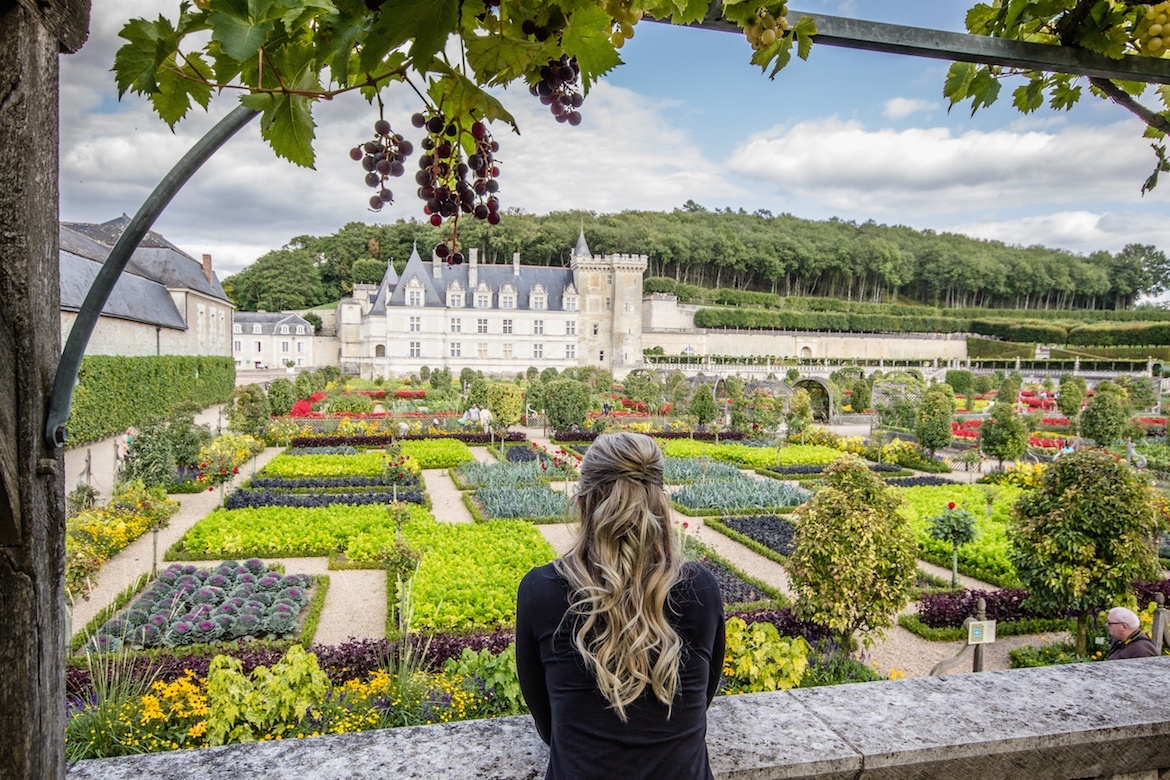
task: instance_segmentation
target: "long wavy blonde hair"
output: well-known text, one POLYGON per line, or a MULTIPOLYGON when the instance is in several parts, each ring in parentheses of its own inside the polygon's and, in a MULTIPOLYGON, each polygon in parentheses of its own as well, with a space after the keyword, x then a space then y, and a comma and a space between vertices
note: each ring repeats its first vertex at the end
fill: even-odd
POLYGON ((666 619, 667 599, 682 572, 682 556, 670 522, 669 505, 663 488, 664 462, 661 450, 650 437, 629 432, 598 436, 581 463, 577 495, 582 528, 573 548, 554 565, 572 586, 569 615, 576 616, 572 642, 620 720, 627 722, 626 708, 649 686, 658 700, 671 708, 678 683, 682 641, 666 619))

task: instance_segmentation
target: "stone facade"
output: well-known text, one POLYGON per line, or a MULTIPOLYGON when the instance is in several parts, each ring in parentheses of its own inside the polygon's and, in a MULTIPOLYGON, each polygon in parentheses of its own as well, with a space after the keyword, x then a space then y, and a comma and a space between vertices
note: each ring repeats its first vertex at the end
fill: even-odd
POLYGON ((466 265, 450 266, 434 258, 425 263, 415 249, 400 277, 390 265, 380 285, 354 285, 353 296, 340 302, 336 322, 342 372, 369 378, 408 375, 425 366, 458 370, 467 367, 493 375, 510 376, 534 366, 540 369, 595 365, 622 376, 641 365, 641 285, 647 261, 643 255, 594 256, 581 235, 573 251, 569 268, 522 265, 517 253, 511 265, 480 265, 477 249, 470 249, 466 265))
POLYGON ((259 370, 286 367, 290 360, 296 368, 316 367, 316 338, 313 326, 299 315, 289 313, 237 312, 233 323, 232 352, 238 370, 259 370))
MULTIPOLYGON (((198 261, 156 233, 150 230, 137 247, 108 299, 86 348, 87 354, 136 356, 155 355, 232 355, 230 332, 235 307, 225 294, 213 270, 210 254, 198 261)), ((61 288, 60 295, 62 342, 67 338, 92 283, 129 220, 126 215, 104 223, 61 223, 59 227, 61 288)))
POLYGON ((643 343, 646 348, 661 347, 666 355, 773 356, 778 358, 847 359, 896 361, 903 360, 963 360, 967 359, 966 334, 881 334, 746 330, 696 328, 693 317, 700 306, 680 305, 674 295, 654 294, 642 300, 643 343))

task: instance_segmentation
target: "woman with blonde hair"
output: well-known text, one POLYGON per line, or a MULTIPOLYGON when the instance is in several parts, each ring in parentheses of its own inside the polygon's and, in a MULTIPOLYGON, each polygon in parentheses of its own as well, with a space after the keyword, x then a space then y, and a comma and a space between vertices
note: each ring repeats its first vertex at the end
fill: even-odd
POLYGON ((516 657, 521 688, 542 739, 551 747, 546 780, 573 778, 703 780, 712 777, 705 741, 707 709, 719 686, 725 643, 722 600, 716 579, 698 564, 685 562, 670 520, 670 506, 664 491, 664 457, 654 440, 641 434, 619 433, 599 436, 583 458, 576 498, 581 517, 581 530, 572 550, 555 562, 529 571, 519 586, 516 628, 516 657))

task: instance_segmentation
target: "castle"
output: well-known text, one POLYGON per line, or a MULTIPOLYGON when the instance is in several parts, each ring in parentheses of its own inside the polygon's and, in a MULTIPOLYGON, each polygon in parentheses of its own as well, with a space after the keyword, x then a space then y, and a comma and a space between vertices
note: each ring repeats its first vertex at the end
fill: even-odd
POLYGON ((642 365, 642 279, 648 263, 645 255, 592 255, 582 232, 572 252, 568 268, 521 265, 518 252, 510 265, 479 264, 478 249, 470 248, 466 264, 450 266, 436 258, 424 262, 415 247, 400 276, 390 264, 379 285, 355 285, 352 297, 341 301, 336 312, 341 372, 369 379, 413 374, 423 367, 461 369, 466 367, 496 375, 515 375, 534 365, 537 369, 595 365, 621 376, 642 365))

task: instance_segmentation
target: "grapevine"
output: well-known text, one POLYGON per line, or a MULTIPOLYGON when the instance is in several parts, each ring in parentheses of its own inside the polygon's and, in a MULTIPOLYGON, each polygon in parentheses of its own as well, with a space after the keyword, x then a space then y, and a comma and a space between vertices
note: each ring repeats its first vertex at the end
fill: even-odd
POLYGON ((365 181, 368 186, 378 190, 369 200, 370 209, 377 211, 381 210, 384 204, 393 201, 393 195, 387 184, 388 178, 401 176, 405 170, 404 161, 413 151, 413 146, 410 141, 393 132, 390 123, 381 117, 374 124, 374 139, 351 149, 350 154, 352 160, 361 162, 363 168, 366 172, 365 181))
POLYGON ((1135 45, 1141 55, 1155 57, 1162 57, 1170 44, 1170 2, 1162 2, 1148 7, 1147 11, 1139 17, 1135 29, 1135 45))
POLYGON ((419 198, 424 201, 424 211, 432 225, 437 227, 450 219, 452 235, 434 248, 435 256, 453 265, 462 263, 464 258, 459 249, 457 226, 459 214, 468 214, 494 225, 499 223, 498 179, 499 171, 494 155, 500 149, 484 122, 473 120, 469 129, 436 111, 428 114, 416 113, 412 118, 412 125, 427 130, 427 136, 422 143, 424 152, 419 159, 419 170, 415 176, 419 198))
POLYGON ((755 14, 755 19, 744 27, 744 32, 753 50, 758 51, 772 45, 788 31, 789 24, 786 18, 787 8, 786 3, 781 3, 773 14, 768 6, 762 5, 757 8, 755 14))
POLYGON ((585 100, 578 88, 579 67, 575 58, 563 55, 560 60, 552 60, 540 69, 539 80, 530 85, 530 93, 540 99, 541 103, 548 106, 558 122, 566 122, 575 126, 580 124, 582 117, 579 109, 585 100))
POLYGON ((610 39, 614 47, 619 49, 623 47, 626 41, 634 36, 634 26, 643 18, 643 11, 632 9, 632 0, 604 0, 605 11, 613 20, 613 28, 610 39))

